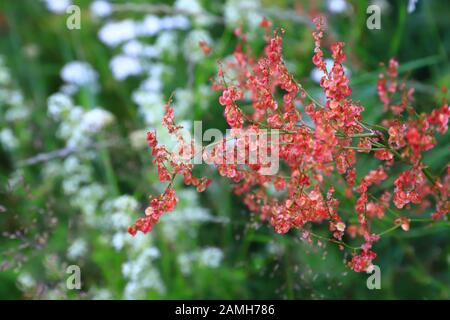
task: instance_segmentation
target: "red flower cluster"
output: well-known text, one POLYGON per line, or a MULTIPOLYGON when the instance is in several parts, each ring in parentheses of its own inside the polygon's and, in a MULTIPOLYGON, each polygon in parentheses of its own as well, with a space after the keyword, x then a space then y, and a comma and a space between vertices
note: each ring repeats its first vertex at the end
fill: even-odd
MULTIPOLYGON (((449 108, 446 104, 428 114, 417 115, 411 106, 413 90, 398 81, 397 61, 392 58, 385 73, 381 75, 377 85, 378 93, 386 111, 392 115, 380 125, 369 125, 362 120, 363 106, 349 98, 352 91, 342 65, 346 58, 343 42, 331 44, 331 56, 334 62, 331 70, 327 70, 322 47, 323 23, 320 19, 315 20, 313 64, 325 73, 320 82, 326 101, 322 104, 307 93, 288 71, 282 56, 283 31, 276 31, 270 36, 270 22, 265 18, 261 24, 266 31, 266 45, 261 55, 254 55, 240 30, 234 33, 242 39, 234 53, 234 60, 221 67, 212 88, 222 91, 218 102, 223 106, 226 121, 232 130, 229 137, 202 150, 203 159, 217 168, 219 174, 232 180, 235 194, 242 196, 247 207, 272 225, 277 233, 284 234, 293 228, 303 230, 302 235, 310 241, 316 235, 310 230, 311 224, 327 221, 331 235, 328 241, 354 249, 349 267, 358 272, 366 270, 376 256, 371 245, 380 238, 372 229, 372 220, 383 218, 385 210, 390 207, 391 193, 386 189, 378 199, 369 191, 374 186, 385 182, 394 163, 401 163, 409 168, 394 179, 393 198, 394 206, 400 209, 411 203, 424 207, 432 202, 423 199, 434 199, 437 208, 432 217, 436 219, 449 214, 448 190, 450 178, 448 173, 442 180, 432 175, 422 161, 424 152, 434 147, 436 143, 434 132, 445 133, 448 128, 449 108), (358 224, 350 224, 353 215, 343 215, 333 184, 345 180, 346 196, 351 198, 355 190, 359 195, 355 202, 355 216, 358 224), (365 153, 381 160, 380 166, 359 178, 355 167, 358 152, 365 153), (263 172, 270 164, 258 158, 253 162, 249 160, 249 153, 273 153, 278 152, 276 160, 282 162, 280 172, 268 175, 263 172), (349 247, 343 240, 346 231, 350 237, 362 236, 364 243, 358 247, 349 247), (266 135, 273 131, 279 132, 276 142, 251 138, 266 135), (224 70, 230 71, 235 77, 228 79, 224 70), (400 94, 400 103, 394 104, 396 94, 400 94)), ((184 175, 184 183, 193 185, 202 192, 211 181, 192 177, 192 165, 181 162, 163 146, 159 146, 154 133, 149 133, 148 140, 161 181, 170 181, 164 194, 152 199, 144 217, 139 219, 130 229, 130 233, 148 232, 163 213, 172 210, 177 202, 172 182, 176 174, 184 175)), ((168 102, 163 123, 176 137, 183 149, 189 149, 173 121, 173 110, 168 102)), ((409 218, 404 217, 391 223, 409 229, 409 218)))
POLYGON ((399 176, 394 182, 395 187, 394 192, 394 196, 393 201, 396 207, 402 209, 407 203, 411 202, 415 204, 419 204, 422 202, 419 186, 424 183, 425 179, 422 172, 414 170, 407 170, 399 175, 399 176))
POLYGON ((420 204, 423 209, 431 203, 424 200, 428 197, 434 198, 436 205, 436 211, 431 215, 434 220, 449 213, 450 204, 448 200, 449 179, 447 171, 442 182, 439 177, 434 177, 422 162, 423 153, 435 147, 436 141, 435 132, 445 134, 448 130, 448 124, 450 112, 450 108, 444 99, 442 107, 432 110, 430 114, 418 114, 411 104, 413 97, 414 90, 407 87, 405 82, 400 83, 397 78, 398 74, 398 62, 391 58, 386 73, 380 74, 377 88, 380 99, 384 104, 386 112, 390 110, 392 114, 392 118, 383 121, 383 125, 388 128, 388 145, 392 152, 389 160, 394 160, 394 152, 399 160, 410 165, 412 167, 401 173, 394 181, 394 192, 393 201, 395 206, 400 209, 409 203, 420 204), (391 104, 397 92, 400 96, 400 104, 391 104))
MULTIPOLYGON (((375 184, 379 184, 388 177, 382 166, 375 170, 371 170, 361 181, 361 183, 356 190, 356 191, 362 195, 356 200, 355 210, 358 215, 358 220, 361 228, 366 234, 367 221, 366 216, 368 201, 368 189, 371 185, 375 184)), ((372 211, 379 211, 375 214, 378 216, 382 216, 384 213, 383 207, 376 204, 377 203, 372 203, 372 211)))
POLYGON ((170 104, 172 99, 171 97, 165 107, 165 114, 162 120, 163 126, 167 129, 169 133, 174 135, 178 142, 178 152, 169 152, 164 145, 159 145, 156 136, 155 132, 148 132, 147 137, 148 144, 152 151, 153 162, 157 168, 160 182, 169 182, 169 184, 163 193, 156 197, 149 196, 150 202, 145 211, 145 216, 136 220, 135 224, 128 228, 128 232, 133 236, 139 231, 147 234, 159 220, 160 216, 166 212, 174 210, 177 202, 176 194, 173 188, 173 180, 177 174, 182 175, 186 185, 192 185, 196 187, 198 192, 204 191, 211 182, 211 180, 204 178, 199 179, 192 174, 193 165, 187 160, 194 156, 195 149, 192 141, 186 142, 181 133, 182 126, 176 125, 174 121, 174 111, 170 104))

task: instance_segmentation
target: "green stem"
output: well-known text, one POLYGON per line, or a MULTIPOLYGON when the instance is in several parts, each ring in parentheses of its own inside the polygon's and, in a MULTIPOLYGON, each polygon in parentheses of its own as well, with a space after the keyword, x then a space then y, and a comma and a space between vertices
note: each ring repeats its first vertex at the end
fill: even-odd
POLYGON ((385 150, 384 148, 365 148, 350 146, 346 146, 348 147, 344 147, 344 149, 351 149, 363 151, 370 151, 385 150))
POLYGON ((380 237, 393 231, 397 229, 402 225, 398 224, 378 234, 379 237, 380 235, 380 237))
POLYGON ((322 236, 314 233, 310 231, 308 231, 310 234, 316 238, 330 242, 338 244, 353 250, 355 251, 361 249, 359 247, 355 247, 347 244, 347 243, 333 239, 322 236))

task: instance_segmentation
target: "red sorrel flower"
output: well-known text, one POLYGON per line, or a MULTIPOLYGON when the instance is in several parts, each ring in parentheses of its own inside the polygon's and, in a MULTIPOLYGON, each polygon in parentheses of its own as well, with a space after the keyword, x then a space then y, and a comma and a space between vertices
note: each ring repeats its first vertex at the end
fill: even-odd
MULTIPOLYGON (((324 238, 312 232, 311 225, 326 222, 331 233, 328 241, 338 244, 341 249, 352 248, 352 258, 348 265, 357 272, 365 271, 377 256, 371 247, 383 235, 390 231, 373 233, 373 221, 386 218, 386 210, 394 212, 412 204, 424 208, 434 202, 437 207, 431 217, 436 220, 449 214, 448 188, 450 181, 449 168, 443 178, 433 175, 423 162, 423 154, 436 145, 435 131, 442 134, 448 130, 449 108, 447 103, 427 114, 418 114, 411 105, 414 91, 398 79, 398 62, 391 58, 385 72, 381 74, 377 84, 378 94, 386 117, 379 126, 364 123, 362 115, 364 109, 360 103, 351 99, 352 90, 342 65, 346 59, 343 42, 335 42, 329 47, 333 61, 332 70, 327 70, 324 60, 325 54, 322 44, 324 35, 322 19, 315 19, 313 64, 325 73, 320 82, 326 100, 323 104, 316 101, 288 71, 282 56, 283 30, 270 31, 271 22, 265 19, 260 23, 266 32, 266 45, 261 55, 253 54, 241 29, 234 32, 241 39, 234 52, 234 60, 221 66, 212 88, 220 91, 219 103, 223 110, 225 119, 231 130, 230 137, 198 151, 192 148, 193 142, 184 140, 174 120, 174 109, 170 106, 171 98, 166 105, 162 123, 176 139, 183 154, 192 157, 200 151, 202 159, 215 166, 220 175, 228 178, 233 185, 235 194, 242 197, 246 206, 272 226, 277 233, 284 234, 293 229, 300 229, 303 238, 311 242, 314 237, 324 238), (258 159, 250 162, 248 153, 275 152, 279 152, 276 160, 283 164, 279 172, 268 175, 262 172, 272 163, 258 159), (343 182, 346 189, 344 197, 352 198, 356 194, 353 213, 346 213, 340 206, 339 194, 335 190, 334 184, 343 182), (357 171, 355 166, 359 152, 378 160, 379 166, 365 173, 357 171), (278 131, 279 137, 276 142, 252 138, 267 135, 266 131, 278 131), (352 247, 343 241, 348 234, 351 238, 361 237, 363 245, 352 247), (397 164, 405 168, 397 177, 392 172, 392 167, 397 164), (375 187, 384 189, 380 196, 375 196, 375 187), (229 72, 236 76, 225 80, 229 72), (278 193, 268 192, 270 186, 278 193), (388 178, 393 175, 394 186, 388 178), (395 208, 391 208, 391 197, 395 208), (306 125, 305 116, 310 121, 306 125)), ((149 132, 147 138, 161 182, 169 182, 166 190, 157 197, 152 197, 143 217, 128 229, 133 236, 138 231, 149 232, 163 214, 174 209, 177 201, 173 183, 176 175, 183 176, 184 184, 195 186, 200 193, 211 183, 210 179, 193 177, 193 165, 159 144, 155 132, 149 132)), ((393 226, 398 225, 405 231, 409 230, 411 220, 406 214, 390 222, 393 226)))

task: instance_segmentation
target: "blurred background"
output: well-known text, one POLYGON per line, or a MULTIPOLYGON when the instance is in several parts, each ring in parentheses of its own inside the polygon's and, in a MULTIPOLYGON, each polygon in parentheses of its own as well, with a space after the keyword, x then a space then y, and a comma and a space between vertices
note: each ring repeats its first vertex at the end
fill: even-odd
MULTIPOLYGON (((232 32, 237 26, 245 31, 254 50, 262 49, 264 32, 258 26, 263 16, 273 21, 273 26, 285 28, 284 54, 289 69, 312 94, 320 98, 317 81, 321 76, 311 63, 312 50, 311 19, 318 14, 327 15, 329 40, 346 41, 347 67, 354 98, 364 105, 367 122, 378 123, 383 105, 377 101, 376 84, 381 62, 398 57, 401 77, 416 88, 415 108, 426 112, 440 105, 443 96, 441 88, 450 84, 448 57, 450 45, 450 2, 435 0, 401 1, 299 0, 233 0, 221 1, 191 0, 161 1, 2 0, 0 4, 0 299, 232 299, 247 298, 264 299, 450 299, 450 237, 448 228, 422 228, 405 233, 398 232, 384 238, 375 246, 382 275, 382 290, 367 290, 367 274, 352 273, 345 265, 343 253, 333 245, 310 245, 301 241, 297 231, 281 237, 250 213, 232 192, 227 182, 206 166, 198 169, 215 181, 205 193, 200 194, 176 181, 179 204, 176 210, 165 215, 152 233, 131 238, 126 229, 144 210, 148 195, 162 191, 144 138, 149 129, 161 130, 162 105, 173 91, 176 119, 189 128, 194 120, 203 120, 203 127, 226 128, 217 93, 211 89, 210 79, 217 72, 217 60, 230 60, 236 41, 232 32), (66 267, 77 264, 81 269, 82 290, 66 290, 66 267), (367 6, 377 4, 381 10, 381 30, 369 30, 366 26, 367 6), (73 12, 65 13, 71 3, 80 7, 80 29, 69 29, 66 22, 73 12), (212 50, 210 55, 204 56, 198 41, 205 41, 212 50)), ((425 162, 437 171, 450 161, 449 135, 440 138, 440 146, 428 152, 425 162)), ((376 166, 376 160, 366 160, 367 170, 376 166)))

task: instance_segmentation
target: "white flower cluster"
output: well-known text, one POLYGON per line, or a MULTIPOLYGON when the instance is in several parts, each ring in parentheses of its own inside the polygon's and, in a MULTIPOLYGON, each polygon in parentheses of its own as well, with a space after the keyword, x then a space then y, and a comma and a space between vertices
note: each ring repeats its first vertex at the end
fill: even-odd
POLYGON ((26 272, 23 272, 18 276, 17 281, 19 288, 23 291, 27 291, 34 288, 36 286, 36 282, 32 275, 26 272))
MULTIPOLYGON (((170 135, 165 136, 161 121, 164 111, 163 107, 167 99, 162 90, 163 84, 171 81, 177 77, 177 71, 169 64, 182 58, 191 63, 197 63, 203 56, 198 42, 203 40, 212 45, 211 35, 203 28, 208 22, 206 13, 197 0, 176 0, 174 6, 176 14, 168 16, 145 15, 141 20, 128 19, 120 21, 113 21, 116 9, 110 1, 96 0, 90 6, 91 14, 105 23, 98 33, 99 39, 117 52, 109 64, 114 78, 121 81, 133 76, 142 76, 143 80, 132 96, 146 125, 158 130, 158 140, 170 147, 170 135), (147 37, 154 37, 149 42, 147 37)), ((152 293, 164 294, 166 289, 155 261, 159 258, 160 252, 155 246, 152 235, 139 233, 133 238, 127 232, 127 227, 141 214, 142 208, 136 199, 130 195, 110 196, 108 185, 95 176, 93 161, 99 157, 98 150, 71 153, 64 161, 54 160, 47 162, 43 171, 43 178, 63 177, 61 188, 72 208, 82 213, 82 222, 88 228, 102 229, 97 237, 114 250, 126 253, 127 260, 122 263, 122 273, 127 282, 122 296, 128 299, 141 299, 151 297, 152 293)), ((63 67, 60 74, 65 84, 60 90, 48 98, 48 115, 58 123, 57 136, 65 141, 67 147, 83 149, 102 131, 115 121, 114 116, 102 107, 88 110, 75 104, 72 95, 81 89, 91 90, 98 86, 99 75, 88 63, 81 61, 71 61, 63 67)), ((192 189, 177 191, 178 205, 176 211, 163 216, 159 225, 166 240, 176 242, 181 234, 195 239, 202 223, 227 223, 226 219, 217 218, 199 205, 199 195, 192 189)), ((179 261, 186 260, 189 270, 197 265, 210 268, 218 268, 223 258, 223 252, 218 248, 210 247, 186 253, 187 244, 177 249, 179 261)), ((176 116, 182 117, 190 114, 193 105, 200 96, 205 102, 211 93, 207 85, 192 89, 177 88, 175 92, 174 105, 176 116)), ((75 260, 87 254, 90 246, 85 238, 75 238, 68 248, 66 254, 68 259, 75 260)), ((136 129, 128 136, 134 149, 146 147, 145 137, 147 130, 136 129)), ((93 298, 102 299, 113 298, 109 291, 97 286, 90 291, 93 298)), ((48 1, 48 7, 55 13, 66 4, 56 4, 57 0, 48 1)), ((0 67, 0 84, 3 79, 0 67)))
POLYGON ((113 9, 111 4, 107 1, 103 0, 96 0, 91 3, 90 8, 91 13, 96 17, 104 18, 112 14, 113 9))
POLYGON ((0 143, 4 148, 8 150, 12 150, 16 148, 19 144, 18 140, 14 135, 13 131, 9 128, 4 128, 0 130, 0 143))
POLYGON ((188 233, 192 238, 196 237, 197 228, 192 227, 204 223, 210 223, 225 224, 229 222, 228 218, 212 216, 209 211, 198 204, 199 200, 199 195, 194 189, 182 189, 177 192, 179 202, 175 210, 169 214, 163 215, 161 218, 160 228, 162 228, 165 237, 173 242, 180 233, 188 233))
MULTIPOLYGON (((166 65, 163 69, 157 60, 163 58, 175 58, 178 52, 178 37, 174 30, 177 24, 171 24, 171 28, 158 28, 160 27, 149 28, 159 19, 163 21, 169 17, 161 18, 161 19, 154 16, 148 16, 144 20, 148 26, 149 30, 156 30, 153 32, 148 32, 143 34, 149 37, 156 36, 154 44, 147 44, 137 39, 140 35, 136 33, 136 22, 130 19, 119 22, 112 22, 104 26, 100 31, 99 36, 102 41, 113 46, 123 44, 122 48, 122 52, 115 56, 110 62, 110 67, 115 78, 120 81, 132 76, 144 75, 148 77, 141 86, 145 90, 152 90, 159 91, 161 88, 161 81, 162 71, 168 72, 166 65), (121 31, 115 31, 116 28, 121 31)), ((209 33, 202 29, 190 31, 185 38, 184 36, 183 50, 186 60, 196 62, 205 56, 199 46, 199 41, 205 41, 210 44, 212 43, 209 33)), ((183 16, 178 16, 178 20, 183 16)))
POLYGON ((92 171, 90 167, 81 162, 80 158, 76 155, 71 155, 64 160, 63 166, 60 170, 62 169, 65 177, 69 177, 72 179, 64 179, 63 186, 63 190, 67 195, 75 194, 81 187, 84 183, 89 183, 92 178, 92 171))
POLYGON ((174 8, 177 10, 194 15, 199 15, 204 14, 204 10, 201 5, 197 0, 176 0, 174 4, 174 8))
MULTIPOLYGON (((45 175, 54 176, 58 172, 64 177, 63 184, 63 191, 67 195, 72 207, 80 210, 83 214, 83 219, 87 226, 105 229, 102 235, 116 250, 120 250, 126 246, 129 257, 122 267, 124 276, 128 281, 124 293, 124 297, 131 299, 143 298, 152 289, 162 293, 165 289, 158 271, 153 265, 152 261, 160 256, 156 248, 150 247, 151 237, 144 235, 138 235, 133 238, 127 233, 127 228, 138 215, 139 203, 132 197, 128 195, 123 195, 114 198, 108 197, 107 188, 96 180, 93 173, 91 160, 95 157, 95 151, 90 152, 76 153, 66 158, 61 166, 55 165, 55 162, 46 166, 45 175)), ((105 110, 98 108, 88 111, 74 105, 71 97, 62 93, 57 93, 48 98, 48 114, 54 119, 60 121, 58 135, 65 140, 68 146, 83 146, 86 142, 82 141, 72 134, 74 130, 82 132, 82 137, 87 137, 100 131, 114 120, 111 114, 105 110)), ((67 257, 73 261, 81 257, 88 251, 86 240, 80 238, 75 240, 67 250, 67 257)), ((106 297, 111 298, 110 293, 100 288, 96 288, 92 293, 93 297, 99 298, 106 297)))
MULTIPOLYGON (((155 93, 145 95, 146 101, 139 100, 138 104, 140 113, 144 115, 147 124, 151 124, 156 117, 150 114, 162 108, 164 100, 160 95, 164 78, 175 74, 171 67, 163 64, 168 59, 176 59, 179 48, 183 48, 184 58, 194 64, 203 58, 204 54, 199 46, 200 40, 212 45, 211 35, 204 29, 193 29, 183 36, 183 41, 180 46, 180 41, 177 31, 185 31, 192 25, 188 16, 194 21, 196 26, 206 25, 198 22, 208 15, 197 0, 177 0, 174 5, 174 11, 179 14, 163 16, 146 15, 140 20, 127 19, 119 21, 108 21, 101 28, 98 34, 101 41, 112 48, 121 45, 121 52, 112 58, 110 62, 110 68, 115 79, 122 81, 132 76, 142 76, 146 77, 135 94, 139 96, 141 92, 150 92, 155 93), (149 37, 156 37, 152 45, 144 42, 149 37)), ((106 2, 101 5, 106 8, 106 2)), ((193 101, 192 97, 189 101, 193 101)))
POLYGON ((166 289, 162 281, 158 269, 153 266, 153 261, 158 258, 160 254, 158 249, 155 247, 148 247, 138 253, 136 259, 130 260, 122 265, 122 273, 128 281, 125 288, 124 294, 124 298, 130 300, 148 298, 148 294, 149 290, 154 290, 160 293, 164 293, 166 289))
POLYGON ((67 257, 72 260, 77 260, 77 259, 82 257, 86 254, 87 250, 87 241, 81 238, 77 238, 79 239, 75 239, 69 247, 67 251, 67 257))
POLYGON ((143 71, 143 68, 139 59, 138 58, 125 55, 117 55, 111 60, 110 65, 114 78, 118 80, 123 80, 130 76, 140 75, 143 71))
POLYGON ((14 131, 14 123, 26 120, 30 114, 30 108, 26 105, 24 97, 21 91, 16 88, 13 82, 10 70, 6 65, 6 62, 3 56, 0 56, 0 144, 4 149, 12 151, 18 147, 20 142, 14 131))
POLYGON ((0 56, 0 84, 2 87, 10 84, 12 78, 9 69, 7 68, 5 58, 2 56, 0 56))
POLYGON ((12 79, 11 73, 9 69, 6 65, 6 62, 3 56, 0 55, 0 112, 3 113, 1 119, 11 122, 23 120, 29 117, 30 113, 29 107, 26 105, 24 97, 21 91, 17 89, 12 79))
POLYGON ((77 61, 73 61, 68 63, 62 68, 61 73, 61 78, 68 83, 72 83, 79 86, 88 85, 96 81, 98 76, 97 72, 93 69, 91 65, 85 62, 77 61))
POLYGON ((196 251, 185 253, 179 255, 177 260, 183 274, 187 275, 191 274, 193 266, 197 265, 209 268, 218 268, 222 261, 223 257, 223 253, 221 249, 216 247, 208 247, 203 249, 196 251))
POLYGON ((92 226, 97 226, 98 219, 95 215, 100 206, 101 201, 105 199, 106 193, 107 195, 106 189, 103 185, 93 182, 91 183, 80 187, 74 195, 71 200, 71 204, 76 207, 80 208, 85 215, 85 219, 86 223, 92 226))
POLYGON ((79 209, 84 215, 84 219, 88 225, 96 225, 97 222, 96 213, 101 203, 107 194, 106 189, 103 185, 96 182, 95 181, 90 162, 90 158, 93 156, 89 153, 84 153, 82 154, 75 154, 70 156, 65 159, 62 165, 59 165, 55 162, 49 162, 49 163, 44 170, 44 175, 49 176, 55 176, 58 174, 64 177, 62 187, 63 192, 67 195, 70 203, 73 207, 79 209))
MULTIPOLYGON (((89 225, 96 225, 98 219, 96 214, 107 194, 105 186, 97 182, 93 174, 92 159, 96 157, 94 151, 85 150, 81 152, 76 152, 69 156, 60 164, 55 161, 47 163, 43 171, 44 176, 48 178, 55 177, 59 175, 63 176, 62 187, 63 191, 68 197, 70 204, 81 211, 84 215, 85 222, 89 225)), ((82 149, 88 146, 98 133, 115 122, 114 116, 108 111, 99 107, 88 110, 74 104, 73 99, 67 94, 59 92, 48 97, 48 115, 59 124, 57 132, 57 136, 66 142, 66 148, 82 149)), ((75 61, 64 66, 60 76, 67 82, 79 86, 95 83, 97 78, 97 73, 91 66, 83 62, 75 61)), ((70 247, 68 253, 69 258, 77 256, 76 250, 81 248, 78 242, 78 246, 70 247)))
POLYGON ((59 14, 65 13, 67 8, 68 7, 72 4, 71 0, 43 0, 45 3, 48 10, 54 13, 59 14))
MULTIPOLYGON (((86 224, 97 229, 103 227, 104 231, 112 231, 111 239, 107 240, 116 250, 120 250, 126 245, 129 258, 122 266, 124 276, 128 281, 123 296, 128 299, 143 299, 151 288, 162 294, 165 289, 158 271, 151 262, 159 257, 159 252, 155 247, 151 247, 151 236, 140 234, 133 238, 127 232, 127 228, 138 214, 139 204, 134 198, 126 194, 115 198, 108 198, 105 186, 94 181, 91 168, 88 162, 89 158, 72 155, 65 160, 63 166, 59 172, 64 176, 63 187, 64 192, 68 195, 72 206, 81 210, 86 224)), ((72 260, 76 260, 86 254, 88 248, 85 239, 79 238, 72 243, 67 252, 67 257, 72 260)), ((101 288, 97 288, 91 292, 94 299, 110 299, 111 295, 108 291, 101 288)))
POLYGON ((111 245, 117 250, 121 250, 126 245, 132 246, 139 242, 140 238, 135 244, 133 238, 131 238, 127 232, 127 228, 132 224, 134 218, 138 215, 139 203, 132 197, 128 195, 122 195, 116 198, 107 199, 103 204, 102 208, 102 212, 105 213, 102 218, 101 224, 108 230, 113 232, 111 245))
POLYGON ((56 93, 48 98, 48 113, 54 120, 60 122, 59 127, 56 135, 67 142, 67 146, 73 148, 87 146, 91 140, 92 135, 97 133, 114 123, 115 119, 112 113, 104 109, 98 107, 87 111, 80 106, 75 106, 70 96, 62 93, 56 93))
POLYGON ((115 119, 113 115, 108 111, 104 109, 100 108, 94 108, 84 113, 82 117, 79 129, 84 132, 96 133, 100 131, 104 128, 114 123, 115 119))
POLYGON ((158 270, 154 265, 153 261, 159 258, 159 250, 155 247, 151 246, 151 236, 141 234, 131 237, 127 232, 127 228, 139 214, 139 203, 132 197, 128 195, 122 195, 115 198, 106 198, 101 209, 102 215, 97 219, 96 226, 102 225, 108 236, 111 235, 111 240, 108 242, 117 250, 122 250, 126 246, 126 252, 129 259, 122 264, 122 273, 128 282, 124 290, 124 297, 127 299, 142 299, 146 297, 150 289, 155 290, 160 293, 165 293, 165 288, 158 270))
POLYGON ((259 0, 227 0, 224 7, 224 11, 225 23, 229 28, 233 29, 240 25, 246 25, 252 30, 256 30, 263 18, 263 15, 259 11, 261 4, 259 0))
POLYGON ((416 9, 416 5, 418 2, 418 0, 408 0, 407 11, 409 14, 413 13, 416 9))
POLYGON ((114 47, 125 42, 139 37, 154 36, 161 31, 174 30, 179 29, 183 30, 189 28, 189 20, 183 15, 168 16, 161 18, 154 15, 148 15, 141 21, 137 21, 130 19, 119 21, 111 21, 106 23, 100 30, 98 35, 101 41, 110 47, 114 47))
POLYGON ((332 13, 338 14, 343 13, 349 10, 349 4, 345 1, 347 0, 328 0, 327 3, 328 10, 332 13))

